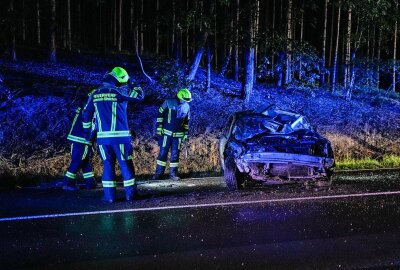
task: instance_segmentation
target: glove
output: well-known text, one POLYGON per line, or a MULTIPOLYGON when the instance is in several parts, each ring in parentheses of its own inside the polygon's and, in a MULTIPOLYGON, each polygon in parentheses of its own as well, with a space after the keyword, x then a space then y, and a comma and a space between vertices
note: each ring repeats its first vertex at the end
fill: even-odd
POLYGON ((182 139, 182 142, 184 142, 188 140, 188 138, 187 134, 185 134, 182 139))
POLYGON ((138 82, 137 84, 136 80, 131 77, 130 77, 127 83, 130 89, 133 89, 133 87, 138 86, 138 82))
POLYGON ((162 136, 163 135, 163 131, 162 128, 157 128, 156 134, 159 136, 162 136))

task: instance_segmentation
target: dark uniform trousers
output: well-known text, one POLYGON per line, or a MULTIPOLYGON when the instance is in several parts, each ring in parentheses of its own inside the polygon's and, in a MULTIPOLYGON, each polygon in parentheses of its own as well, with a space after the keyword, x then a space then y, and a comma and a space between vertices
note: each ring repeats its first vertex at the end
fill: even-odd
POLYGON ((132 157, 133 153, 133 146, 129 143, 125 143, 121 144, 99 145, 100 154, 103 163, 103 167, 102 182, 104 189, 114 194, 116 186, 116 178, 115 171, 116 159, 118 161, 123 179, 123 183, 127 194, 129 196, 135 192, 136 186, 135 174, 134 169, 132 157))
POLYGON ((91 152, 92 152, 91 146, 86 144, 72 142, 71 145, 71 162, 68 168, 64 178, 64 185, 70 186, 72 187, 76 186, 76 182, 77 174, 82 169, 82 173, 85 180, 86 188, 91 188, 95 187, 96 183, 94 178, 94 174, 92 170, 92 165, 90 161, 91 152))
POLYGON ((169 150, 171 148, 170 165, 170 175, 177 175, 178 173, 179 159, 179 155, 182 141, 182 137, 176 137, 164 134, 164 135, 160 137, 159 142, 160 151, 157 160, 156 174, 162 175, 164 173, 167 162, 166 163, 169 150))

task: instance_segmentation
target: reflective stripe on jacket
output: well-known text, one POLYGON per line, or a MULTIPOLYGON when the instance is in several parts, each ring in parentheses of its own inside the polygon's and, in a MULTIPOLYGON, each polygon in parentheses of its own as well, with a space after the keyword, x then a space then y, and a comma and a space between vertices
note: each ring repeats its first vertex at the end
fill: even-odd
POLYGON ((84 127, 88 128, 89 124, 88 120, 94 115, 96 116, 97 134, 97 143, 106 145, 111 144, 115 144, 130 143, 131 135, 128 124, 127 113, 127 101, 131 101, 135 100, 139 101, 144 99, 144 93, 140 87, 135 87, 131 90, 128 86, 118 87, 108 83, 103 83, 101 87, 93 92, 84 109, 84 127))
POLYGON ((188 133, 189 124, 190 118, 190 107, 188 103, 180 104, 179 100, 176 98, 174 99, 169 99, 165 100, 163 104, 159 108, 157 120, 157 129, 158 133, 162 132, 164 134, 175 137, 182 137, 188 133))
POLYGON ((92 137, 90 136, 89 140, 87 140, 85 135, 85 131, 82 124, 83 118, 82 111, 81 107, 78 107, 71 127, 69 133, 67 137, 67 140, 71 142, 80 143, 88 145, 91 145, 92 143, 90 139, 92 137))

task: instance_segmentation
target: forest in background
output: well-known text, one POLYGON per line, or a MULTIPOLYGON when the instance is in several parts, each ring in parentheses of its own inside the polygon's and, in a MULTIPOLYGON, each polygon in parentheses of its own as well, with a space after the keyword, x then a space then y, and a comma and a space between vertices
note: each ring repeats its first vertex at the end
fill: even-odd
POLYGON ((58 51, 70 51, 102 55, 116 53, 172 58, 180 62, 189 64, 186 76, 182 83, 193 80, 199 64, 243 83, 242 96, 245 101, 249 101, 254 83, 265 83, 279 87, 295 86, 312 87, 323 87, 330 91, 340 91, 350 100, 355 87, 378 88, 395 92, 399 80, 397 55, 398 23, 398 0, 297 0, 192 0, 89 0, 85 1, 55 0, 16 1, 9 0, 1 2, 1 47, 6 57, 16 61, 20 52, 28 48, 42 52, 42 60, 56 62, 58 51))

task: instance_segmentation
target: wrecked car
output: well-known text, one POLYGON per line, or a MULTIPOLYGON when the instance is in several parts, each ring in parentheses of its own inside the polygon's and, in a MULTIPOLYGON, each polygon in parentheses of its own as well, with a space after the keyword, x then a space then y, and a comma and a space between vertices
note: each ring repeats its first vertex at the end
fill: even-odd
POLYGON ((318 183, 329 187, 335 162, 331 144, 327 139, 318 134, 314 128, 309 124, 305 117, 297 113, 280 109, 274 105, 259 110, 244 111, 233 114, 229 119, 219 141, 219 151, 221 167, 224 173, 225 182, 230 190, 235 190, 242 187, 247 180, 254 181, 261 181, 266 184, 289 183, 302 181, 306 183, 318 183))

